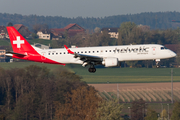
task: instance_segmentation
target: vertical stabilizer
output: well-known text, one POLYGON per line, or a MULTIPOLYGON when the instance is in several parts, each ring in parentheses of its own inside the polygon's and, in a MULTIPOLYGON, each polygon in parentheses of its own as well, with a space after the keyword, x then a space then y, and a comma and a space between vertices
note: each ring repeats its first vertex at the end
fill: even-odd
POLYGON ((13 26, 9 26, 7 27, 6 27, 8 32, 11 44, 14 52, 17 53, 22 53, 26 52, 28 53, 37 54, 37 50, 36 52, 35 50, 26 40, 13 26))

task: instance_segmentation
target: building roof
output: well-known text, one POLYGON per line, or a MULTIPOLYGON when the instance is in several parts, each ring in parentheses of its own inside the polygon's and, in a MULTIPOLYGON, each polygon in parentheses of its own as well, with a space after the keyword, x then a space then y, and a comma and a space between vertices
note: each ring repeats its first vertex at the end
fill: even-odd
POLYGON ((18 30, 24 25, 22 24, 16 24, 12 26, 17 30, 18 30))
POLYGON ((70 24, 63 28, 66 30, 73 30, 71 31, 75 30, 73 31, 79 30, 84 31, 86 30, 77 24, 75 23, 71 23, 73 24, 70 24))
POLYGON ((67 32, 69 36, 73 36, 77 34, 78 33, 83 32, 86 30, 77 24, 75 23, 71 23, 73 24, 70 24, 63 28, 56 28, 50 29, 53 34, 56 35, 61 35, 67 31, 67 32))
POLYGON ((27 27, 22 24, 14 24, 13 27, 18 31, 22 28, 24 27, 26 29, 26 33, 27 31, 30 35, 31 33, 28 29, 27 27))

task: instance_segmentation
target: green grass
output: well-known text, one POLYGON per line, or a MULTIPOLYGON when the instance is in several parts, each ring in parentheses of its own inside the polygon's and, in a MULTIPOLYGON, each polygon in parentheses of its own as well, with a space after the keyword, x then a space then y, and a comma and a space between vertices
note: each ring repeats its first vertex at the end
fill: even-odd
MULTIPOLYGON (((80 68, 80 66, 76 66, 78 67, 70 68, 77 74, 81 76, 82 76, 83 80, 87 82, 88 83, 108 83, 106 82, 113 83, 140 83, 165 82, 170 82, 171 78, 171 73, 170 75, 171 69, 172 68, 97 68, 97 69, 96 73, 89 73, 87 69, 89 68, 80 68)), ((180 82, 180 69, 178 68, 174 68, 173 81, 176 82, 180 82)))
POLYGON ((3 46, 10 46, 10 44, 9 40, 0 40, 0 45, 3 46))
POLYGON ((51 44, 52 41, 50 40, 38 39, 31 39, 33 40, 28 40, 29 43, 33 45, 34 43, 38 43, 42 44, 47 45, 51 44))
MULTIPOLYGON (((51 70, 60 67, 71 70, 72 71, 76 74, 81 76, 83 81, 85 81, 88 83, 108 83, 106 82, 113 83, 145 83, 164 82, 170 82, 171 78, 171 76, 170 71, 171 73, 171 68, 97 68, 97 69, 96 73, 89 73, 88 71, 88 67, 83 68, 81 65, 69 65, 63 66, 59 65, 47 64, 32 62, 16 62, 12 63, 0 63, 0 66, 6 69, 11 68, 18 68, 18 67, 22 68, 26 66, 32 65, 45 66, 51 70)), ((173 77, 173 81, 176 82, 180 82, 180 69, 178 68, 173 68, 174 73, 173 77)))

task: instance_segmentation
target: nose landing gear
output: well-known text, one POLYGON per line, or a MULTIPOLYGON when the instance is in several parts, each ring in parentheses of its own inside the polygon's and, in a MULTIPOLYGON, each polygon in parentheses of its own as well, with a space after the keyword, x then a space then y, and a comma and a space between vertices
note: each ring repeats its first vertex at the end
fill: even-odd
POLYGON ((160 59, 156 59, 155 62, 156 60, 156 68, 160 68, 159 61, 160 63, 160 59))

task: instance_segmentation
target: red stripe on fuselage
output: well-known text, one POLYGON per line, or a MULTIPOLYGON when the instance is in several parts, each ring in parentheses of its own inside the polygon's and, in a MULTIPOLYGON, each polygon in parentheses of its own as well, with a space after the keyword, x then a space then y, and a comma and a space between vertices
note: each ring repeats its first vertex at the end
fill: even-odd
POLYGON ((28 55, 23 57, 21 57, 17 55, 13 55, 12 57, 14 58, 26 60, 31 61, 44 63, 55 64, 66 65, 63 63, 61 63, 54 61, 39 54, 35 54, 35 56, 33 53, 32 55, 28 55), (43 60, 42 58, 43 57, 43 60))

